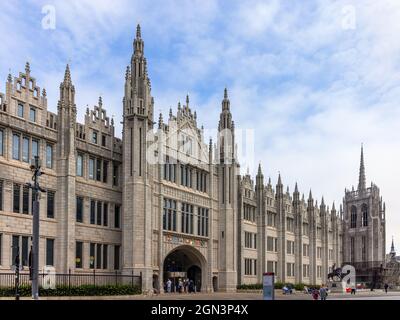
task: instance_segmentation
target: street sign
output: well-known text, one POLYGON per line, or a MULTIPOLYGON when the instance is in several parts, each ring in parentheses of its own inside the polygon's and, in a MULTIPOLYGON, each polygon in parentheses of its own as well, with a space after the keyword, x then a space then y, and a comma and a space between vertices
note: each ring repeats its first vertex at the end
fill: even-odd
POLYGON ((263 274, 263 300, 274 300, 274 273, 270 272, 263 274))

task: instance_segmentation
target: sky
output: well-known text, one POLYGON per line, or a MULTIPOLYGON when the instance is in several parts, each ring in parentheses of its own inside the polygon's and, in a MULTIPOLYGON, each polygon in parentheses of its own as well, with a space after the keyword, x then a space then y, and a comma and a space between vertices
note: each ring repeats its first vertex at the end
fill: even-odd
POLYGON ((217 128, 223 91, 227 86, 233 117, 237 130, 253 130, 255 157, 241 166, 244 172, 248 166, 254 176, 260 161, 266 178, 271 177, 274 186, 280 171, 283 183, 292 191, 297 180, 300 191, 307 195, 310 189, 319 203, 322 196, 329 205, 342 203, 345 188, 357 187, 361 143, 364 147, 367 185, 372 181, 378 185, 386 205, 387 252, 393 236, 400 250, 400 199, 398 195, 400 171, 400 104, 400 2, 396 0, 330 1, 208 1, 176 1, 80 0, 62 1, 4 0, 0 12, 0 92, 4 92, 8 73, 15 75, 24 70, 25 62, 30 61, 31 72, 40 87, 47 90, 49 110, 56 113, 59 90, 66 64, 70 63, 72 79, 75 86, 78 121, 82 122, 87 105, 93 107, 101 95, 109 116, 115 117, 117 135, 121 137, 122 100, 126 67, 129 63, 137 24, 141 25, 156 114, 162 112, 166 120, 170 106, 175 112, 178 101, 184 102, 187 93, 190 97, 191 108, 197 111, 198 123, 209 129, 217 128))

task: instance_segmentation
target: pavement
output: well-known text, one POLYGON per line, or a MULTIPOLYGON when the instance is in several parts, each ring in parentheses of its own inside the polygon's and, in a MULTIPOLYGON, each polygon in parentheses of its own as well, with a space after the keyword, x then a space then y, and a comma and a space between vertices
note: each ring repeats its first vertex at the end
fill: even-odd
MULTIPOLYGON (((182 293, 183 294, 176 293, 153 295, 111 296, 95 296, 73 297, 40 297, 40 300, 261 300, 263 299, 261 291, 254 291, 252 292, 248 292, 226 293, 225 292, 188 294, 182 293)), ((349 293, 330 293, 328 296, 328 300, 400 300, 400 291, 390 291, 386 293, 381 290, 376 290, 374 291, 360 291, 353 295, 349 293)), ((282 294, 282 290, 275 290, 275 300, 312 300, 311 295, 303 293, 297 293, 286 295, 282 294)), ((0 300, 15 300, 11 297, 0 297, 0 300)), ((21 300, 31 300, 31 297, 21 297, 21 300)))

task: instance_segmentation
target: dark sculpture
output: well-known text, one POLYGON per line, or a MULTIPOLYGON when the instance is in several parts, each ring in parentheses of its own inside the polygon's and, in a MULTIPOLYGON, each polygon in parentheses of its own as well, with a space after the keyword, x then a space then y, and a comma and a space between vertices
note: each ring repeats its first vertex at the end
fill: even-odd
POLYGON ((330 274, 329 272, 327 277, 329 281, 340 281, 349 273, 342 273, 342 268, 336 268, 335 265, 336 267, 335 263, 332 267, 332 271, 333 270, 330 274))

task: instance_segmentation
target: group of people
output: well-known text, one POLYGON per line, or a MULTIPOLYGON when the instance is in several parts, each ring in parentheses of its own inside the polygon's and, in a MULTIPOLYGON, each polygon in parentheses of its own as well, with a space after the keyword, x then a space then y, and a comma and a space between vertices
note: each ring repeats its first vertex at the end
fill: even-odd
POLYGON ((174 292, 185 293, 194 293, 196 292, 196 288, 195 284, 193 280, 188 278, 184 279, 179 278, 176 282, 174 287, 173 282, 169 278, 166 282, 165 287, 165 291, 168 293, 174 292))
POLYGON ((311 291, 311 293, 313 300, 318 300, 318 299, 322 300, 326 300, 328 295, 328 289, 323 283, 319 289, 315 288, 311 291))

